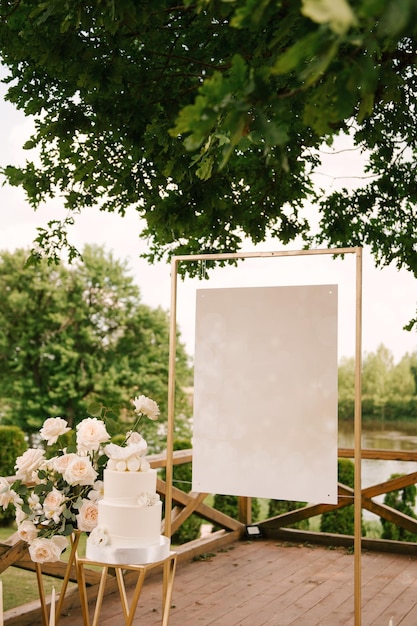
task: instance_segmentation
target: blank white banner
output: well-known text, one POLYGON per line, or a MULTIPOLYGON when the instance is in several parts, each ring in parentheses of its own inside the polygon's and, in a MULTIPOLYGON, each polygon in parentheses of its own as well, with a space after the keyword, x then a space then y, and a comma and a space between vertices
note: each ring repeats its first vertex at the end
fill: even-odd
POLYGON ((193 490, 203 492, 324 503, 337 503, 337 285, 208 289, 198 290, 196 296, 196 323, 193 446, 193 490))

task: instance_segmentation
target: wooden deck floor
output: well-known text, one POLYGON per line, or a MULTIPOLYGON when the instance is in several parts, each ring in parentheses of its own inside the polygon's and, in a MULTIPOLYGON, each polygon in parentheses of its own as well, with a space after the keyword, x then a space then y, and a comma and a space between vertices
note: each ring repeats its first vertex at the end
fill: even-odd
MULTIPOLYGON (((176 573, 170 621, 170 626, 332 626, 353 625, 354 602, 353 595, 354 584, 353 556, 344 549, 327 549, 323 547, 292 545, 269 540, 239 542, 205 559, 179 564, 176 573)), ((417 559, 409 556, 368 552, 362 555, 362 626, 417 626, 417 559)), ((135 626, 159 626, 161 622, 161 581, 158 575, 145 582, 134 622, 135 626)), ((113 594, 105 599, 99 626, 123 626, 124 622, 118 595, 113 594)), ((82 626, 81 612, 77 609, 59 621, 59 626, 82 626)))

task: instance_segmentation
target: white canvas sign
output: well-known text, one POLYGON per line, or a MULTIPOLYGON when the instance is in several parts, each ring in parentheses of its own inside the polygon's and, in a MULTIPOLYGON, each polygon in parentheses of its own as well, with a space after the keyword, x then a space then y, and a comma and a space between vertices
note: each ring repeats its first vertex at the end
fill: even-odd
POLYGON ((203 492, 324 503, 337 503, 337 285, 314 285, 309 286, 203 289, 197 291, 195 361, 193 444, 193 490, 203 492))

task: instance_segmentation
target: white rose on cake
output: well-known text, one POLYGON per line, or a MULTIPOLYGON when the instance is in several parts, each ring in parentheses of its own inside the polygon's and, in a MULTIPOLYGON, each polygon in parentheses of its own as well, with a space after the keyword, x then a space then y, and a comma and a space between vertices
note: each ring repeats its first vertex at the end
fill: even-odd
POLYGON ((89 540, 93 545, 98 546, 104 546, 109 544, 110 538, 108 533, 106 529, 96 526, 89 536, 89 540))
POLYGON ((139 495, 137 502, 138 506, 144 507, 149 506, 154 506, 158 501, 159 503, 160 498, 159 494, 153 494, 144 492, 139 495))

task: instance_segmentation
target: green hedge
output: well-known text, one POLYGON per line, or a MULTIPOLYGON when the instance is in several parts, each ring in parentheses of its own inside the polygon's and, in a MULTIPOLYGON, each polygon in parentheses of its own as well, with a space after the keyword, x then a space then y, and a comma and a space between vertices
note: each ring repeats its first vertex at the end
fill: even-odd
MULTIPOLYGON (((323 532, 348 535, 354 535, 354 504, 325 513, 321 516, 320 531, 323 532)), ((354 488, 354 463, 348 459, 338 459, 338 478, 339 482, 349 487, 354 488)))
MULTIPOLYGON (((28 447, 24 432, 18 426, 0 426, 0 448, 1 452, 0 459, 0 476, 7 477, 15 474, 15 465, 17 457, 22 455, 28 447)), ((10 505, 5 511, 0 506, 0 525, 8 525, 13 521, 15 516, 15 511, 14 507, 10 505)))
MULTIPOLYGON (((278 500, 270 499, 268 507, 268 517, 273 517, 304 507, 307 503, 303 502, 293 501, 278 500)), ((309 520, 305 519, 288 526, 289 527, 306 530, 310 529, 309 528, 309 520)))
MULTIPOLYGON (((216 494, 214 497, 213 508, 225 514, 234 519, 238 519, 239 515, 239 510, 238 497, 233 495, 224 495, 216 494)), ((260 513, 260 508, 259 501, 255 498, 251 498, 251 506, 252 522, 258 521, 260 513)), ((214 530, 217 530, 221 527, 215 527, 214 530)))
MULTIPOLYGON (((384 498, 384 504, 415 519, 417 518, 414 509, 416 502, 416 496, 417 490, 415 485, 410 485, 401 489, 387 493, 384 498)), ((381 517, 380 519, 383 530, 382 535, 382 539, 413 542, 417 542, 417 535, 381 517)), ((390 479, 401 477, 404 474, 391 474, 390 479)))

